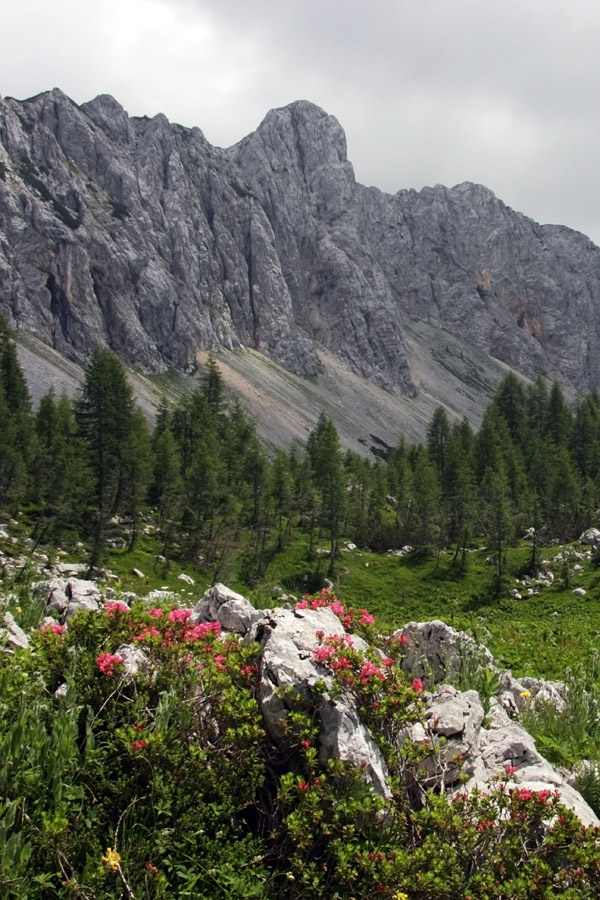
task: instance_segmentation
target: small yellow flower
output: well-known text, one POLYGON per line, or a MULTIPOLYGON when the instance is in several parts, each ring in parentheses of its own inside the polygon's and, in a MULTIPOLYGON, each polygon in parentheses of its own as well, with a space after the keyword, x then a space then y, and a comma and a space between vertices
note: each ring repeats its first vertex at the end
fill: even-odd
POLYGON ((106 855, 102 857, 102 861, 107 867, 114 871, 119 870, 121 858, 116 849, 107 848, 106 855))
POLYGON ((523 698, 527 698, 531 696, 531 691, 527 690, 523 690, 520 694, 520 697, 523 698))
POLYGON ((393 896, 393 900, 409 900, 408 896, 405 892, 397 891, 393 896))

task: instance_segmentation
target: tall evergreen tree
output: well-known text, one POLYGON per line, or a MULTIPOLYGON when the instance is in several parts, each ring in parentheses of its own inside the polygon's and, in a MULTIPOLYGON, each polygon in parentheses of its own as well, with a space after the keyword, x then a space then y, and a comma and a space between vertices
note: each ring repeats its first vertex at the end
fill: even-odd
POLYGON ((509 372, 504 378, 495 393, 491 404, 505 421, 512 444, 521 446, 526 442, 528 435, 527 404, 526 392, 523 383, 513 372, 509 372))
POLYGON ((333 575, 335 571, 335 562, 337 558, 341 524, 343 520, 345 497, 345 482, 343 460, 337 431, 331 419, 322 414, 315 429, 310 433, 307 446, 312 466, 314 478, 320 492, 324 517, 328 526, 330 541, 330 559, 329 574, 333 575))
POLYGON ((212 353, 209 352, 202 381, 202 386, 209 405, 217 414, 223 411, 224 406, 225 386, 221 372, 212 353))
POLYGON ((494 469, 490 467, 486 470, 481 486, 481 494, 484 502, 483 509, 483 523, 490 538, 496 555, 496 589, 500 591, 505 570, 505 561, 506 547, 512 536, 512 522, 509 498, 509 486, 503 466, 494 469))
POLYGON ((93 545, 89 569, 96 569, 100 563, 105 549, 106 530, 109 519, 119 511, 127 491, 127 480, 131 474, 131 464, 129 446, 135 425, 133 392, 122 364, 116 355, 106 348, 98 348, 94 352, 86 371, 81 395, 76 411, 79 428, 93 479, 92 508, 92 521, 93 545))
POLYGON ((284 549, 286 535, 291 534, 291 520, 293 493, 293 480, 288 456, 281 450, 277 450, 271 465, 271 476, 270 485, 275 513, 277 517, 277 546, 279 551, 284 549))
POLYGON ((430 459, 424 447, 419 447, 414 456, 412 493, 414 510, 413 535, 413 542, 422 550, 430 550, 435 547, 439 548, 439 543, 442 530, 442 512, 440 504, 440 485, 435 465, 430 459))
POLYGON ((442 485, 442 503, 445 511, 446 539, 457 544, 453 561, 455 565, 460 554, 462 567, 465 568, 467 547, 474 530, 476 502, 476 491, 474 475, 469 455, 465 453, 460 439, 454 432, 448 447, 447 458, 442 485))
POLYGON ((124 470, 125 486, 121 500, 124 510, 131 518, 131 534, 129 546, 129 550, 133 551, 137 544, 139 533, 139 525, 142 506, 146 502, 153 466, 152 451, 149 432, 145 417, 139 408, 134 408, 132 413, 130 429, 124 452, 124 470))
POLYGON ((152 486, 152 499, 158 509, 159 523, 163 544, 163 555, 168 559, 175 536, 176 525, 180 516, 183 500, 183 480, 181 476, 181 462, 177 445, 173 433, 169 427, 164 427, 155 439, 154 450, 154 476, 152 486))
POLYGON ((574 539, 579 521, 579 505, 581 497, 582 486, 574 465, 566 447, 560 446, 554 448, 550 456, 550 479, 547 487, 548 495, 550 526, 556 537, 563 541, 574 539))
POLYGON ((554 382, 550 391, 544 428, 545 436, 549 439, 558 447, 567 446, 570 440, 573 424, 573 416, 565 400, 563 391, 561 386, 558 382, 554 382))
POLYGON ((42 398, 35 418, 37 437, 37 449, 33 470, 33 499, 40 509, 33 535, 36 541, 48 539, 57 540, 63 530, 82 528, 82 511, 90 491, 90 474, 80 442, 72 403, 64 394, 58 401, 52 390, 42 398))
POLYGON ((0 316, 0 421, 2 425, 0 429, 0 504, 16 504, 24 497, 27 490, 31 463, 35 455, 36 445, 34 423, 29 394, 25 378, 19 363, 15 346, 4 318, 0 316))
POLYGON ((427 429, 427 447, 430 458, 436 469, 439 479, 442 480, 446 461, 447 450, 450 437, 451 428, 447 413, 443 406, 438 406, 434 412, 430 423, 427 429))
POLYGON ((542 376, 538 376, 534 384, 529 386, 526 390, 526 405, 529 428, 530 432, 541 436, 544 434, 549 398, 549 394, 546 381, 542 376))

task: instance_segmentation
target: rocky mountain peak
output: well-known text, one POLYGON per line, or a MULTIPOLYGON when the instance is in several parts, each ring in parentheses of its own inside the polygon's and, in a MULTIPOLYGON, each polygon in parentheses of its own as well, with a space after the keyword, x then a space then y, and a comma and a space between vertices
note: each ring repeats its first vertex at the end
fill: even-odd
POLYGON ((200 131, 171 124, 164 115, 132 119, 114 98, 104 94, 79 107, 57 88, 26 101, 0 100, 0 219, 4 233, 0 248, 0 308, 14 328, 32 332, 60 352, 82 363, 93 346, 109 343, 129 364, 151 371, 193 367, 200 349, 253 347, 297 373, 315 375, 319 369, 317 350, 322 347, 355 373, 411 397, 420 381, 420 349, 412 323, 422 322, 421 335, 436 328, 530 377, 540 373, 583 391, 600 383, 600 251, 581 235, 564 228, 538 225, 507 207, 485 187, 468 183, 387 194, 356 183, 340 122, 304 99, 268 113, 258 129, 227 151, 210 146, 200 131))
POLYGON ((278 109, 271 110, 253 134, 244 141, 255 139, 280 150, 282 144, 287 147, 290 156, 296 156, 302 165, 302 169, 307 175, 321 165, 329 163, 347 163, 347 151, 345 134, 338 120, 313 103, 305 100, 300 100, 278 109))
POLYGON ((134 138, 134 131, 126 111, 111 95, 102 94, 81 106, 81 110, 100 129, 110 135, 112 139, 124 144, 131 143, 134 138))

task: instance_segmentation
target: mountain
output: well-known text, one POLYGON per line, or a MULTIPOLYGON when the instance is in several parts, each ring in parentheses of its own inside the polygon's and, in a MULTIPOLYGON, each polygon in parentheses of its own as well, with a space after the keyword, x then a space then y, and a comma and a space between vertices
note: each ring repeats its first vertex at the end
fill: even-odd
MULTIPOLYGON (((600 252, 584 235, 560 226, 542 226, 507 207, 486 188, 471 183, 389 194, 356 183, 338 120, 304 100, 270 112, 255 132, 227 151, 211 146, 199 129, 170 124, 164 115, 132 119, 114 98, 103 95, 79 107, 57 88, 25 101, 0 99, 0 309, 17 332, 33 336, 73 363, 84 364, 93 346, 108 343, 131 368, 148 373, 193 371, 202 350, 253 350, 267 372, 269 359, 293 375, 318 389, 323 379, 363 378, 393 397, 410 421, 413 402, 413 432, 421 431, 425 412, 441 401, 454 413, 476 419, 507 366, 529 378, 541 374, 575 392, 600 385, 600 252)), ((237 376, 244 392, 248 375, 237 376)), ((228 356, 234 369, 240 356, 228 356)))

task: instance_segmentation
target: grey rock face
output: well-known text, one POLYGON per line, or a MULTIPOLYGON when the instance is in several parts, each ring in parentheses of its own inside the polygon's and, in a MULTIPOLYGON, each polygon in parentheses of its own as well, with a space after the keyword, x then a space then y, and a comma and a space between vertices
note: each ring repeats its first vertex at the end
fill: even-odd
POLYGON ((104 95, 79 107, 57 89, 25 101, 0 99, 0 304, 12 327, 33 333, 69 358, 83 363, 94 346, 108 343, 128 364, 149 371, 193 367, 199 349, 252 347, 302 375, 319 371, 314 347, 323 345, 357 373, 407 394, 413 393, 418 374, 411 371, 405 325, 416 318, 450 331, 530 377, 540 372, 584 391, 600 383, 600 250, 582 235, 558 226, 541 226, 503 205, 488 189, 472 184, 399 192, 393 196, 356 184, 339 122, 305 100, 270 112, 256 131, 227 152, 211 146, 200 131, 172 124, 162 115, 132 119, 114 99, 104 95))
POLYGON ((508 789, 516 787, 521 790, 540 791, 546 790, 558 791, 563 804, 573 810, 584 825, 598 826, 599 819, 581 796, 568 782, 567 778, 547 762, 536 749, 534 740, 518 723, 510 719, 504 709, 497 704, 492 707, 489 726, 480 732, 477 753, 474 759, 474 769, 472 777, 465 786, 468 791, 476 787, 484 789, 491 779, 502 775, 510 767, 505 782, 508 789))
POLYGON ((263 618, 264 614, 256 609, 241 595, 236 593, 221 583, 218 583, 208 590, 195 606, 190 620, 192 624, 203 622, 218 621, 225 630, 244 636, 250 629, 252 625, 263 618))
MULTIPOLYGON (((312 692, 319 681, 331 688, 331 677, 323 667, 313 659, 312 651, 318 644, 317 631, 327 634, 344 634, 343 624, 328 608, 314 610, 272 610, 256 627, 255 636, 261 644, 259 699, 267 729, 275 740, 284 739, 287 716, 297 702, 313 706, 316 695, 312 692)), ((385 762, 369 730, 361 720, 355 701, 350 696, 340 695, 332 698, 327 692, 322 697, 318 714, 320 719, 319 752, 321 764, 332 758, 341 759, 363 769, 364 776, 382 796, 390 796, 385 762)), ((355 649, 367 647, 360 638, 354 637, 352 641, 355 649)))
POLYGON ((4 237, 0 251, 0 305, 13 326, 33 332, 62 353, 81 363, 94 345, 107 343, 129 363, 149 371, 192 367, 198 348, 253 346, 304 374, 315 371, 308 342, 294 332, 290 298, 273 245, 271 227, 260 205, 243 183, 243 177, 224 152, 210 146, 199 130, 172 126, 162 114, 152 119, 131 119, 111 97, 100 97, 79 108, 56 89, 24 103, 11 100, 0 101, 0 156, 3 166, 0 182, 0 214, 4 237))
POLYGON ((73 616, 79 611, 94 611, 99 610, 103 599, 101 592, 95 582, 74 578, 66 579, 55 577, 47 581, 39 582, 33 585, 33 591, 46 595, 46 609, 59 612, 63 621, 73 616))
POLYGON ((5 626, 0 628, 0 640, 6 643, 7 648, 13 650, 28 649, 29 645, 29 638, 20 626, 19 626, 10 612, 5 612, 3 616, 3 625, 5 626))
POLYGON ((579 539, 581 543, 589 545, 596 547, 600 542, 600 530, 594 528, 590 528, 583 532, 579 539))
POLYGON ((119 656, 123 662, 123 668, 126 675, 132 677, 150 671, 150 662, 147 656, 140 648, 130 644, 124 644, 118 647, 115 655, 119 656))
POLYGON ((403 667, 407 672, 420 677, 431 677, 437 682, 450 679, 459 672, 466 658, 476 659, 480 664, 493 666, 493 657, 486 648, 478 644, 469 636, 438 620, 433 620, 428 622, 410 622, 394 634, 395 637, 405 636, 408 642, 403 667))

